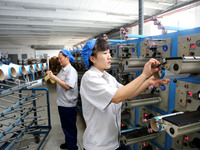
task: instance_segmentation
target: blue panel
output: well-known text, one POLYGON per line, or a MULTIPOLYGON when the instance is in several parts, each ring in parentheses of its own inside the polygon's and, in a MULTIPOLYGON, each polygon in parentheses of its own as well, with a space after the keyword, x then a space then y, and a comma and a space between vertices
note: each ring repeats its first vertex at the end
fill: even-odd
POLYGON ((176 36, 174 37, 172 37, 171 40, 171 57, 177 57, 178 51, 177 53, 178 47, 178 37, 176 36))
POLYGON ((137 127, 129 121, 126 119, 125 120, 129 125, 133 127, 133 129, 141 129, 141 127, 137 127))
POLYGON ((140 54, 140 47, 141 39, 139 39, 137 45, 137 55, 139 58, 140 54))
POLYGON ((173 111, 175 107, 175 103, 176 91, 176 82, 175 84, 172 80, 170 83, 169 90, 169 99, 168 104, 169 102, 168 107, 168 113, 171 113, 172 109, 173 111))
POLYGON ((154 140, 150 140, 150 141, 161 149, 163 150, 164 148, 158 143, 154 140))
POLYGON ((121 145, 120 149, 127 150, 132 150, 130 146, 121 145))
POLYGON ((166 143, 165 150, 169 150, 171 148, 172 144, 172 136, 171 138, 167 132, 166 137, 166 143))
POLYGON ((150 105, 148 106, 146 106, 146 107, 155 111, 163 115, 169 114, 168 113, 160 109, 150 105))
POLYGON ((181 78, 176 80, 188 82, 199 84, 200 84, 200 77, 190 77, 186 78, 181 78))
POLYGON ((127 41, 125 40, 118 40, 114 39, 110 39, 107 41, 112 42, 118 43, 125 42, 127 41))
POLYGON ((132 150, 130 146, 126 146, 126 148, 125 146, 126 150, 132 150))
POLYGON ((139 122, 139 107, 136 107, 135 110, 135 124, 138 124, 139 122))
POLYGON ((138 144, 134 144, 134 150, 137 150, 138 144))
POLYGON ((134 35, 128 34, 128 37, 131 38, 144 38, 149 36, 141 35, 134 35))
POLYGON ((119 57, 119 46, 117 46, 117 57, 119 57))
POLYGON ((175 27, 168 26, 164 26, 165 29, 170 30, 189 30, 187 28, 183 28, 175 27))
MULTIPOLYGON (((197 28, 185 30, 181 30, 180 28, 172 28, 180 31, 169 33, 165 35, 150 36, 149 38, 152 39, 158 39, 171 38, 171 53, 171 57, 177 57, 178 53, 178 37, 183 36, 195 34, 200 33, 200 27, 197 28)), ((176 88, 176 83, 175 83, 172 81, 171 80, 169 87, 169 95, 168 108, 167 112, 153 106, 146 106, 146 107, 155 111, 163 115, 170 114, 173 109, 174 111, 175 107, 176 88)), ((155 144, 157 146, 162 150, 168 150, 171 148, 172 144, 172 139, 167 133, 166 136, 166 143, 165 147, 161 146, 157 141, 153 140, 150 141, 155 144)), ((140 43, 144 41, 145 40, 145 36, 144 38, 140 38, 135 40, 131 40, 128 42, 124 41, 120 42, 120 44, 124 44, 137 43, 137 55, 139 58, 140 54, 140 43)), ((200 77, 191 77, 187 78, 177 79, 179 81, 184 81, 193 83, 200 84, 200 77)), ((136 107, 135 110, 135 124, 138 124, 139 122, 139 107, 136 107)), ((137 150, 138 145, 136 144, 134 144, 134 150, 137 150)), ((163 51, 169 49, 170 47, 164 47, 163 51)), ((135 127, 135 125, 131 124, 127 119, 127 124, 128 122, 131 126, 135 127)), ((137 73, 137 77, 138 76, 143 72, 135 72, 137 73)), ((119 53, 119 47, 118 49, 118 55, 119 53)), ((163 89, 164 91, 164 87, 162 87, 163 89)))

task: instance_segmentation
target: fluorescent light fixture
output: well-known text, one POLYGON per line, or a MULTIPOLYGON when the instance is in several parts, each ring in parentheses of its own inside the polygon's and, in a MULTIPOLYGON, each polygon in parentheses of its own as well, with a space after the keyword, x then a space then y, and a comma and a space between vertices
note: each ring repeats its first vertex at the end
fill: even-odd
POLYGON ((170 6, 175 5, 173 4, 161 2, 158 3, 158 4, 170 6))

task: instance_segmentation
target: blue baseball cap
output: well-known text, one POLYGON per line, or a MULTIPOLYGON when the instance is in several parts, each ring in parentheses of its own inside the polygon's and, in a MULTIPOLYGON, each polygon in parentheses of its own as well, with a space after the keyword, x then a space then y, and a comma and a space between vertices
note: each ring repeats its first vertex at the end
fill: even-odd
POLYGON ((82 49, 81 54, 82 59, 86 67, 89 69, 90 67, 89 59, 93 51, 92 51, 95 45, 97 39, 92 39, 90 40, 86 43, 82 49))
POLYGON ((71 53, 67 50, 66 49, 62 49, 61 52, 65 55, 69 57, 70 63, 73 63, 74 62, 74 58, 71 53))

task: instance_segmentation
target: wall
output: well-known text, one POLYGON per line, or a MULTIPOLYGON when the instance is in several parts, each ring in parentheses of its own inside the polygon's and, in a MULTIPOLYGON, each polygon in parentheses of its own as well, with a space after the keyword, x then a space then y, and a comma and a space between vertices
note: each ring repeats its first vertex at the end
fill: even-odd
POLYGON ((35 50, 33 49, 29 46, 5 46, 7 47, 0 46, 0 52, 3 53, 14 54, 18 54, 18 59, 21 59, 21 54, 27 54, 27 57, 30 58, 35 58, 35 50))
MULTIPOLYGON (((167 26, 183 28, 192 28, 199 27, 200 25, 200 6, 196 6, 196 7, 191 8, 187 10, 181 11, 177 11, 169 15, 164 15, 160 17, 157 17, 158 20, 162 22, 160 23, 164 26, 167 26)), ((162 31, 157 28, 157 26, 156 24, 155 26, 153 21, 149 21, 145 23, 144 22, 143 35, 153 36, 154 35, 158 35, 162 34, 162 31)), ((129 28, 130 33, 134 35, 138 35, 138 25, 129 28)), ((168 30, 168 33, 172 32, 176 32, 175 31, 171 30, 168 30)))
POLYGON ((38 50, 34 51, 36 52, 36 58, 41 58, 42 56, 42 59, 44 55, 46 55, 50 58, 54 56, 58 56, 58 53, 61 51, 59 50, 38 50))

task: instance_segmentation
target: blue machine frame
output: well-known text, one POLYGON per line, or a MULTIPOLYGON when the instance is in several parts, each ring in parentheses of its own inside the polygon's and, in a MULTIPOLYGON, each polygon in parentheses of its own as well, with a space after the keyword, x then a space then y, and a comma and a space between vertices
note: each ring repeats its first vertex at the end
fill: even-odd
MULTIPOLYGON (((26 85, 20 85, 10 89, 2 91, 0 93, 1 96, 9 94, 10 92, 19 90, 19 98, 21 100, 0 114, 0 118, 2 118, 2 114, 6 115, 4 114, 11 112, 13 108, 19 107, 21 104, 25 103, 30 96, 26 97, 27 98, 22 99, 22 95, 20 93, 22 93, 23 90, 27 90, 32 91, 32 95, 35 95, 35 92, 38 91, 46 91, 46 107, 48 120, 48 124, 45 126, 38 126, 37 121, 35 122, 30 122, 29 125, 30 126, 34 124, 40 129, 44 129, 46 131, 34 131, 27 134, 39 135, 42 134, 44 135, 37 148, 37 150, 39 150, 47 137, 51 129, 51 122, 50 113, 49 94, 49 90, 46 88, 41 88, 25 89, 26 85)), ((0 147, 0 149, 10 150, 15 144, 15 141, 12 141, 12 142, 8 144, 7 142, 3 143, 0 147)), ((15 138, 16 141, 20 140, 21 137, 23 137, 23 133, 27 131, 27 129, 25 129, 17 135, 14 135, 14 134, 9 138, 15 138)), ((3 132, 7 133, 13 129, 14 128, 13 124, 11 125, 3 132)), ((31 112, 33 110, 28 110, 26 113, 22 114, 21 115, 21 119, 26 118, 26 117, 30 111, 31 112)), ((24 123, 23 122, 19 117, 14 123, 14 125, 16 125, 20 123, 24 123)), ((0 133, 0 140, 4 137, 4 133, 0 133)), ((36 102, 37 101, 33 100, 33 105, 36 109, 36 102)), ((35 110, 34 115, 34 117, 37 117, 37 113, 35 110)), ((32 80, 34 80, 34 74, 32 74, 32 80)), ((31 130, 34 127, 30 127, 31 130)), ((23 110, 20 111, 23 112, 23 110)))
MULTIPOLYGON (((177 57, 178 51, 178 37, 181 36, 196 34, 200 33, 200 27, 191 29, 185 30, 183 30, 171 33, 166 34, 166 35, 148 36, 151 39, 158 39, 171 38, 171 57, 177 57)), ((176 83, 172 81, 170 82, 169 91, 169 96, 168 111, 166 112, 157 108, 153 106, 146 106, 146 107, 155 111, 163 115, 168 114, 170 114, 173 109, 174 111, 175 106, 176 88, 176 83)), ((137 55, 139 58, 140 54, 140 42, 142 42, 146 39, 145 38, 141 38, 139 39, 131 40, 127 42, 123 40, 114 41, 114 43, 109 44, 112 46, 118 45, 116 43, 125 44, 137 43, 137 55)), ((165 147, 162 146, 154 140, 150 140, 161 149, 164 150, 168 150, 172 145, 172 139, 167 133, 166 136, 166 142, 165 147)), ((189 77, 191 78, 180 79, 176 79, 179 80, 193 83, 197 83, 200 84, 200 78, 198 77, 189 77)), ((139 121, 139 117, 138 119, 139 113, 139 109, 138 106, 135 110, 135 123, 137 124, 139 121)), ((134 145, 134 150, 137 150, 137 144, 134 145)), ((117 48, 118 50, 119 52, 119 48, 117 48)))

